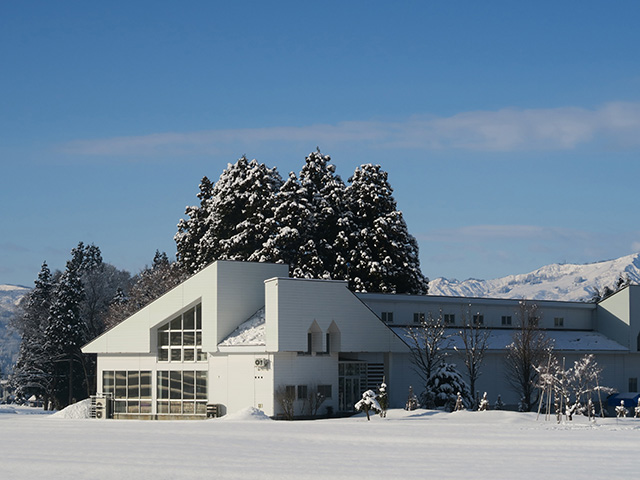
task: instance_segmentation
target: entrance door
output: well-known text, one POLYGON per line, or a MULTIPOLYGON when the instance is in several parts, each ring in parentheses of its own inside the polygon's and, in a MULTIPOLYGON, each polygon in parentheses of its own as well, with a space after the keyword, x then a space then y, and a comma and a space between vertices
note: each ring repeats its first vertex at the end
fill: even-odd
POLYGON ((348 362, 339 362, 339 411, 344 412, 350 412, 355 411, 354 405, 362 398, 363 388, 367 385, 366 380, 366 375, 367 367, 365 362, 348 362))

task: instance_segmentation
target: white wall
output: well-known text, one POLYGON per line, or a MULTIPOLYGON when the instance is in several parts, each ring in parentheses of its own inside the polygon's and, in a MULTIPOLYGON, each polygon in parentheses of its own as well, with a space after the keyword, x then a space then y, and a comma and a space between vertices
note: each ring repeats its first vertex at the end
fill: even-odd
POLYGON ((323 350, 326 346, 326 334, 333 322, 340 331, 340 352, 372 352, 405 351, 406 347, 364 304, 347 289, 346 282, 319 280, 309 280, 278 278, 265 282, 266 292, 266 328, 267 336, 266 343, 268 351, 307 351, 307 333, 315 322, 322 332, 323 350))
POLYGON ((259 408, 268 415, 274 415, 273 392, 273 359, 272 355, 251 353, 243 354, 233 353, 235 354, 218 354, 210 356, 209 369, 209 379, 210 383, 209 396, 209 403, 224 405, 222 414, 231 414, 249 407, 259 408), (257 358, 270 360, 267 368, 259 368, 254 365, 257 358))

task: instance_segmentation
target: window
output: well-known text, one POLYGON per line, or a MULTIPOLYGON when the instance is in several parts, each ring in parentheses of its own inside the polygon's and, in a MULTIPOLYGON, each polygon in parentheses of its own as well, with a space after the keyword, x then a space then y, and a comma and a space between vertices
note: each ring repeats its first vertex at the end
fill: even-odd
POLYGON ((528 320, 530 326, 537 327, 538 327, 539 323, 539 317, 534 316, 530 316, 528 320))
POLYGON ((151 371, 103 371, 102 394, 112 394, 114 398, 114 413, 131 414, 151 414, 151 371))
POLYGON ((421 312, 418 312, 413 314, 413 322, 416 323, 421 323, 425 321, 425 314, 421 312))
POLYGON ((512 324, 512 316, 502 316, 501 318, 501 322, 502 326, 511 326, 512 324))
POLYGON ((317 390, 319 395, 323 397, 324 398, 332 398, 332 385, 328 384, 330 385, 318 385, 317 390))
POLYGON ((297 388, 297 399, 300 400, 306 400, 308 396, 308 390, 307 385, 298 385, 297 388))
POLYGON ((455 325, 455 314, 444 314, 444 324, 447 325, 455 325))
POLYGON ((383 321, 389 323, 393 323, 393 312, 382 312, 381 317, 383 321))
POLYGON ((637 377, 631 377, 633 378, 629 378, 628 387, 629 385, 629 392, 638 392, 638 381, 637 377))
POLYGON ((554 327, 563 327, 564 325, 564 318, 562 317, 555 317, 554 320, 554 327))
POLYGON ((474 314, 473 317, 473 321, 474 325, 483 325, 484 323, 484 316, 481 314, 474 314))
POLYGON ((207 371, 157 371, 157 414, 168 414, 187 415, 191 414, 202 415, 206 415, 207 391, 207 371))
POLYGON ((206 354, 202 352, 202 334, 201 305, 197 305, 158 328, 158 361, 181 362, 189 362, 202 361, 206 360, 206 354))

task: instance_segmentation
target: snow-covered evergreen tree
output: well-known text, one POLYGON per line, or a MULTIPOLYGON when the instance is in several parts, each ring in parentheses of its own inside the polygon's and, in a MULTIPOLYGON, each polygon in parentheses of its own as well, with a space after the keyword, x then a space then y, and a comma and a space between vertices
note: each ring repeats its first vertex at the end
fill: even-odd
POLYGON ((407 401, 405 405, 405 410, 410 411, 417 409, 420 405, 418 401, 418 397, 415 394, 412 386, 409 386, 409 391, 407 401))
POLYGON ((200 206, 187 206, 185 213, 188 217, 187 219, 181 219, 178 224, 178 231, 174 237, 176 244, 177 251, 176 255, 178 263, 187 271, 192 273, 199 270, 207 264, 208 251, 203 251, 203 238, 209 227, 208 221, 209 217, 211 200, 213 196, 213 190, 214 184, 204 175, 199 186, 199 192, 197 196, 200 201, 200 206))
POLYGON ((428 290, 428 281, 421 272, 416 240, 408 231, 403 215, 397 208, 392 189, 388 181, 388 175, 379 165, 365 164, 357 168, 349 180, 350 184, 346 189, 346 208, 349 213, 343 220, 348 227, 345 232, 349 235, 349 279, 354 291, 395 293, 426 294, 428 290))
POLYGON ((640 418, 640 399, 639 397, 637 404, 637 405, 634 410, 634 418, 640 418))
POLYGON ((175 238, 178 251, 177 256, 180 263, 189 273, 194 273, 213 261, 221 259, 232 260, 247 260, 262 248, 264 243, 268 238, 267 219, 272 215, 276 193, 282 184, 282 180, 275 168, 269 168, 255 160, 249 161, 246 157, 242 157, 234 164, 229 164, 213 187, 205 176, 200 186, 200 206, 187 207, 186 212, 190 219, 180 220, 175 238))
POLYGON ((494 410, 502 410, 505 408, 505 404, 501 398, 501 395, 498 395, 498 396, 495 403, 494 404, 494 410))
POLYGON ((426 387, 425 391, 432 391, 435 396, 435 403, 436 407, 443 407, 448 411, 452 411, 455 405, 458 391, 460 393, 466 405, 469 405, 472 397, 468 386, 456 368, 455 364, 443 363, 435 370, 426 387))
POLYGON ((295 174, 291 172, 288 178, 277 193, 273 208, 273 214, 266 220, 265 227, 267 234, 267 239, 260 250, 250 257, 250 260, 264 262, 285 263, 289 265, 291 276, 298 278, 314 278, 314 274, 322 269, 322 263, 313 237, 315 221, 308 198, 302 194, 302 189, 295 174))
POLYGON ((21 337, 21 341, 18 359, 13 371, 12 382, 18 397, 29 398, 32 394, 42 398, 46 401, 51 393, 51 387, 53 380, 52 365, 45 349, 45 336, 53 292, 53 277, 47 263, 44 262, 36 280, 34 288, 21 301, 21 312, 12 323, 12 327, 16 329, 21 337))
POLYGON ((387 384, 383 382, 380 386, 377 398, 379 404, 381 409, 380 414, 381 417, 386 417, 387 412, 389 405, 387 388, 387 384))
POLYGON ((330 163, 331 159, 328 155, 322 155, 319 150, 306 156, 305 163, 300 172, 299 179, 302 194, 306 199, 313 217, 313 222, 311 226, 310 239, 314 242, 313 246, 317 250, 320 262, 316 262, 316 258, 311 256, 312 264, 305 264, 303 270, 311 272, 312 278, 328 278, 343 279, 347 278, 347 271, 348 231, 349 223, 346 219, 347 211, 345 205, 345 186, 340 176, 335 173, 335 165, 330 163))
POLYGON ((479 402, 478 409, 478 411, 485 411, 489 409, 489 402, 487 398, 487 392, 484 392, 483 396, 479 402))
POLYGON ((81 262, 77 261, 79 256, 75 255, 72 259, 67 262, 67 268, 62 274, 54 290, 54 297, 49 312, 48 324, 45 331, 46 339, 45 348, 50 359, 55 365, 55 369, 57 381, 55 385, 55 402, 58 407, 67 405, 72 398, 83 398, 88 395, 86 379, 80 373, 77 368, 77 363, 82 361, 82 355, 80 349, 86 342, 86 330, 81 315, 81 304, 85 297, 85 294, 80 277, 81 262))
POLYGON ((354 406, 357 411, 365 411, 368 420, 370 420, 370 416, 369 412, 372 411, 379 414, 382 410, 378 402, 376 393, 372 390, 366 390, 362 395, 362 399, 355 404, 354 406))

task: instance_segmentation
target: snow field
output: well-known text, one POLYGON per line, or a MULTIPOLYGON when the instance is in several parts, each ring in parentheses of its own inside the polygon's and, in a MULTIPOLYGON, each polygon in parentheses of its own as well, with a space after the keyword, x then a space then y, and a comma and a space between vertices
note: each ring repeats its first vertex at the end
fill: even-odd
POLYGON ((263 417, 259 411, 246 410, 232 417, 205 421, 123 421, 63 418, 44 415, 0 414, 0 430, 3 439, 0 469, 2 478, 22 479, 115 478, 140 478, 169 479, 195 477, 223 479, 246 478, 257 479, 330 478, 345 479, 376 478, 427 479, 431 478, 518 479, 536 478, 557 479, 603 478, 619 475, 636 476, 639 465, 640 420, 607 418, 591 424, 585 417, 577 417, 574 422, 558 424, 554 421, 536 420, 536 415, 501 411, 448 413, 420 410, 412 412, 389 410, 386 420, 374 415, 369 423, 363 414, 352 418, 309 421, 254 421, 263 417))

